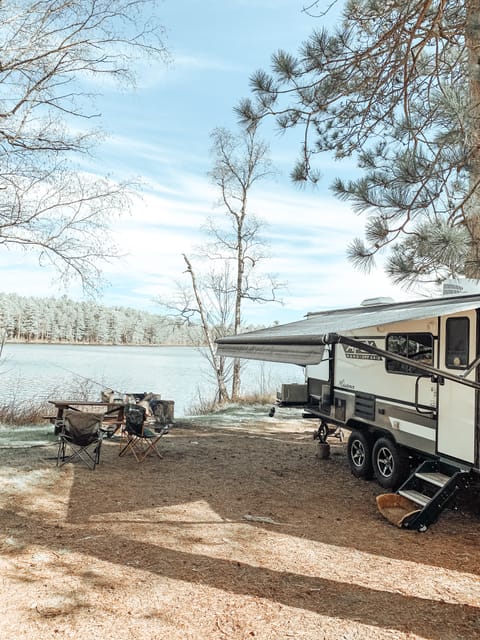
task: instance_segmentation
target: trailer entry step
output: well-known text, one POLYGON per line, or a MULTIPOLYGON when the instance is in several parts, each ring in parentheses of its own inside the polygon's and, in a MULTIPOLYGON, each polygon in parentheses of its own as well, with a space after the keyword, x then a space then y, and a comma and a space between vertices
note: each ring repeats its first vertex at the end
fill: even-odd
POLYGON ((428 473, 416 472, 415 477, 430 483, 436 486, 441 487, 445 486, 448 482, 451 477, 441 473, 428 473))
POLYGON ((390 521, 403 528, 420 531, 425 531, 431 523, 435 523, 442 511, 449 506, 457 493, 469 487, 472 481, 472 473, 439 460, 425 460, 411 474, 394 494, 387 494, 377 497, 377 504, 381 513, 390 521), (381 508, 394 503, 395 498, 408 501, 403 513, 395 514, 396 522, 381 508), (408 513, 408 503, 415 507, 408 513))
POLYGON ((414 490, 399 490, 398 494, 402 496, 423 507, 427 505, 430 501, 430 498, 419 492, 414 490))

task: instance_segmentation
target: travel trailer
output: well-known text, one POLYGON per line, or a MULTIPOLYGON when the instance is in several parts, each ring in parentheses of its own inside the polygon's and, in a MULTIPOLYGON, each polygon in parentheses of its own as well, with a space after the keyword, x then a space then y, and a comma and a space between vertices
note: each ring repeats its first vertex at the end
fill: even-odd
POLYGON ((357 477, 367 479, 373 476, 380 485, 398 498, 397 502, 386 501, 400 509, 402 515, 397 524, 405 528, 424 530, 433 522, 461 489, 475 484, 480 477, 480 292, 396 303, 389 299, 372 299, 355 308, 309 313, 303 320, 218 340, 218 354, 226 356, 296 364, 305 368, 305 385, 283 385, 280 403, 303 407, 304 417, 319 418, 318 438, 325 440, 331 426, 349 429, 347 452, 351 472, 357 477))

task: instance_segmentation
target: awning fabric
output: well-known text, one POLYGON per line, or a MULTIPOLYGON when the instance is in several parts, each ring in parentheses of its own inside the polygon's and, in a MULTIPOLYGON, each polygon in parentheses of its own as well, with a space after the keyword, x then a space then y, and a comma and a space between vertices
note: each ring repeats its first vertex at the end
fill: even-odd
POLYGON ((217 340, 218 354, 222 356, 290 363, 302 365, 319 363, 322 359, 326 337, 331 333, 351 332, 360 329, 382 325, 388 325, 408 320, 418 320, 462 312, 480 307, 480 293, 384 304, 376 304, 352 308, 311 313, 303 320, 224 338, 217 340))
POLYGON ((260 344, 218 344, 218 351, 219 355, 245 359, 250 359, 299 365, 316 364, 322 360, 325 347, 322 344, 314 347, 306 347, 302 345, 288 344, 284 345, 260 344))

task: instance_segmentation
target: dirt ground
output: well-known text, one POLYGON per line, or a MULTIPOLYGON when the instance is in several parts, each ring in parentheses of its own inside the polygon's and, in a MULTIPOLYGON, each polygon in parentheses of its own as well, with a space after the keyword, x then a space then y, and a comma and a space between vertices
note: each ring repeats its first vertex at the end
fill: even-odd
POLYGON ((423 534, 394 528, 376 511, 375 496, 382 492, 376 483, 357 480, 349 473, 344 444, 331 437, 331 457, 321 460, 311 421, 281 416, 248 422, 214 425, 200 419, 175 425, 161 441, 162 459, 150 457, 139 465, 132 456, 118 458, 119 442, 104 441, 101 463, 94 472, 78 463, 55 467, 56 445, 0 451, 0 598, 2 603, 0 637, 6 640, 66 638, 130 640, 229 640, 356 640, 399 639, 472 640, 480 637, 480 517, 466 510, 449 511, 423 534))

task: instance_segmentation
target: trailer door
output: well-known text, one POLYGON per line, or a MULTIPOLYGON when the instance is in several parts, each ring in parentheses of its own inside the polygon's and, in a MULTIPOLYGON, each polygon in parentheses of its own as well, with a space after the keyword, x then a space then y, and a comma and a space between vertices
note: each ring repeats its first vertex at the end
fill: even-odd
MULTIPOLYGON (((477 406, 478 392, 474 389, 455 382, 444 379, 439 385, 438 392, 438 418, 437 451, 440 455, 447 456, 474 465, 476 456, 477 406)), ((476 312, 467 312, 447 317, 442 317, 440 323, 440 329, 439 368, 458 375, 465 371, 476 356, 476 312)), ((467 379, 475 380, 477 373, 474 369, 469 375, 467 379)))

